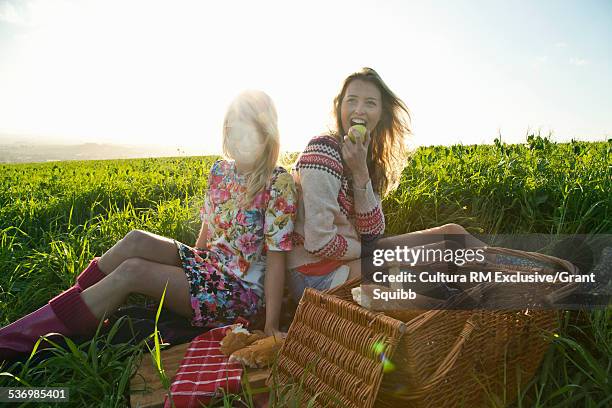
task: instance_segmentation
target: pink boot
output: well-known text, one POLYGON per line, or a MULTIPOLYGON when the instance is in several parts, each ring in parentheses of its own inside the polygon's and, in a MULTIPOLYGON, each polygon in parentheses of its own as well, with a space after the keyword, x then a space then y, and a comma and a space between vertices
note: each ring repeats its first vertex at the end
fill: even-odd
POLYGON ((90 263, 84 271, 79 274, 76 280, 76 284, 80 289, 82 291, 93 285, 105 277, 106 275, 99 269, 98 264, 99 257, 95 257, 90 263))
POLYGON ((79 287, 74 286, 51 300, 48 304, 11 324, 0 329, 0 362, 13 360, 20 355, 27 354, 31 352, 37 340, 43 335, 50 333, 58 333, 68 336, 87 336, 93 334, 98 326, 99 320, 91 312, 81 298, 79 287))

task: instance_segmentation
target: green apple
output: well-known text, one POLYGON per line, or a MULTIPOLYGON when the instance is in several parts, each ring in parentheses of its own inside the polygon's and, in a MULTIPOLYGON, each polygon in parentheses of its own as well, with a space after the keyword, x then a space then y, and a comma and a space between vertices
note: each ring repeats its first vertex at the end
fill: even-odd
POLYGON ((349 131, 349 138, 351 142, 356 143, 356 139, 354 135, 353 131, 357 132, 358 136, 365 142, 365 138, 366 128, 364 125, 355 125, 350 128, 349 131))

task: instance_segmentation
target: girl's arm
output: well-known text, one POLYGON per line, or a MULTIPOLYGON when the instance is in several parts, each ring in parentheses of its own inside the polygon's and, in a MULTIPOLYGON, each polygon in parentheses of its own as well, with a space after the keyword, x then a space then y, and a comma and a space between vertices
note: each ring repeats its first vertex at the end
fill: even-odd
POLYGON ((284 289, 285 273, 285 261, 286 253, 281 251, 268 251, 267 255, 264 288, 266 311, 266 315, 264 333, 269 336, 280 334, 279 327, 279 319, 281 308, 284 289))
POLYGON ((202 207, 200 207, 199 212, 200 219, 202 222, 199 234, 195 244, 195 248, 206 248, 208 235, 207 226, 207 214, 211 214, 213 211, 213 204, 211 201, 210 188, 216 186, 214 176, 222 173, 221 167, 221 160, 218 160, 211 166, 209 178, 209 184, 207 188, 202 207))
POLYGON ((202 221, 202 222, 199 234, 197 240, 195 244, 195 248, 206 248, 207 244, 207 228, 206 221, 202 221))

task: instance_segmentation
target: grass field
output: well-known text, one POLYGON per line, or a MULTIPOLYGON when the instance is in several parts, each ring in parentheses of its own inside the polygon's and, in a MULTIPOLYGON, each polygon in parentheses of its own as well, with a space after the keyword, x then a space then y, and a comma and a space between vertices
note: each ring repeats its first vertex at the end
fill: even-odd
MULTIPOLYGON (((54 295, 68 287, 93 256, 99 255, 132 229, 143 229, 188 243, 194 243, 199 226, 198 211, 206 186, 207 173, 215 157, 176 158, 0 165, 0 325, 4 325, 41 306, 54 295)), ((450 222, 459 223, 474 233, 612 233, 612 142, 577 142, 557 144, 544 138, 531 136, 524 145, 507 145, 500 142, 487 146, 424 147, 417 150, 405 168, 400 186, 384 202, 388 233, 395 234, 422 229, 450 222)), ((537 375, 514 405, 524 407, 603 407, 612 405, 612 311, 608 310, 584 313, 568 312, 561 313, 561 330, 551 346, 537 375)), ((129 378, 140 348, 126 345, 112 345, 108 339, 103 338, 67 350, 41 364, 0 368, 0 385, 71 386, 71 406, 126 406, 129 378)))

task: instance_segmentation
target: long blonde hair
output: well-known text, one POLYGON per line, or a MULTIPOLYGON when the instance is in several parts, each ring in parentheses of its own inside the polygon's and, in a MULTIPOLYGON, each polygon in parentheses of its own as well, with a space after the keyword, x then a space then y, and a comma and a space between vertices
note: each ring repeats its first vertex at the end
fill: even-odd
POLYGON ((341 106, 348 86, 352 81, 357 79, 374 84, 380 91, 382 98, 382 112, 381 119, 371 133, 372 138, 369 148, 367 163, 373 189, 383 197, 399 185, 401 173, 405 165, 408 156, 406 150, 406 138, 411 134, 410 123, 410 113, 404 102, 391 91, 376 71, 371 68, 364 67, 359 71, 347 76, 342 85, 341 90, 334 100, 334 113, 336 124, 336 132, 335 137, 339 140, 349 129, 343 129, 341 118, 341 106))
POLYGON ((248 160, 252 165, 246 176, 246 193, 239 204, 244 207, 252 203, 254 199, 266 186, 276 165, 279 154, 279 137, 277 113, 273 101, 266 93, 256 90, 249 90, 241 93, 233 100, 228 108, 224 119, 223 134, 223 152, 224 156, 237 162, 248 160), (232 133, 232 124, 239 121, 251 125, 255 130, 257 140, 249 140, 256 144, 254 152, 250 155, 241 150, 240 143, 244 147, 245 141, 249 142, 248 138, 254 135, 232 133))

